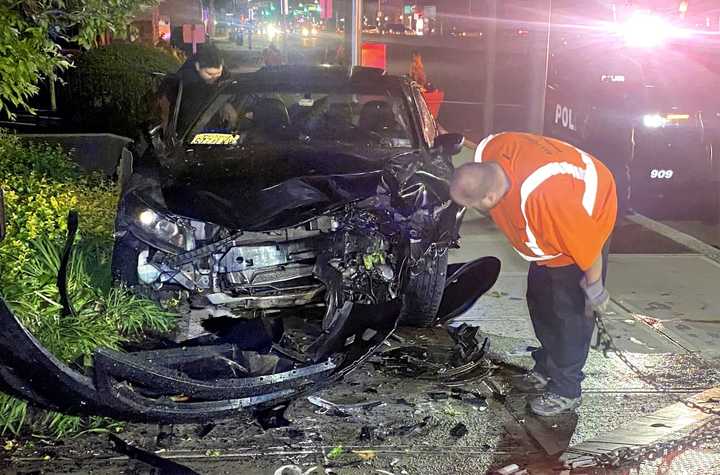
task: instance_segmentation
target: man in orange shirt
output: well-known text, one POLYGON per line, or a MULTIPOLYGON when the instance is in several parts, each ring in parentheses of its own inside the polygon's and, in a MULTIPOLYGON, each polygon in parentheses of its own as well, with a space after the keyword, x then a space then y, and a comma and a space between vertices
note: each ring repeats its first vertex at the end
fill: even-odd
POLYGON ((546 391, 529 402, 531 410, 538 415, 550 416, 574 410, 581 402, 582 369, 586 361, 594 327, 593 311, 604 311, 610 297, 604 287, 609 239, 616 220, 617 202, 615 184, 611 173, 600 161, 573 146, 555 139, 524 133, 503 133, 485 138, 480 144, 475 153, 475 163, 463 165, 456 170, 451 183, 451 196, 458 204, 487 212, 522 257, 531 263, 528 276, 527 303, 535 333, 542 346, 533 353, 535 368, 514 385, 525 392, 546 391))

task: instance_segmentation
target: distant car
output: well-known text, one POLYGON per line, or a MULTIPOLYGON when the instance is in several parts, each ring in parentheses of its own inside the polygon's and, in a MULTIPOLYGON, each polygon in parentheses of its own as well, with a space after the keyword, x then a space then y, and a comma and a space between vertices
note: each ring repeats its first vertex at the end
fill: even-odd
POLYGON ((319 34, 319 30, 317 26, 315 25, 305 25, 300 28, 300 32, 302 37, 306 38, 311 37, 317 37, 319 34))
POLYGON ((413 35, 414 31, 411 29, 400 23, 389 23, 384 28, 387 33, 397 35, 413 35))

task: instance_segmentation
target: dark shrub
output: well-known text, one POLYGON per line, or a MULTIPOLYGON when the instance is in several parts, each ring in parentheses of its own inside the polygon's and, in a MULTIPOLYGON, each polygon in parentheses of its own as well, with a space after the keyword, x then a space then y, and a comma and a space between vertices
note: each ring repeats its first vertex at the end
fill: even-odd
POLYGON ((114 43, 107 46, 91 49, 78 57, 74 68, 68 72, 67 86, 63 93, 64 110, 69 111, 72 118, 82 130, 97 132, 110 132, 134 138, 138 135, 138 129, 154 119, 154 93, 159 80, 157 73, 165 74, 174 72, 180 67, 180 58, 169 50, 135 43, 114 43))

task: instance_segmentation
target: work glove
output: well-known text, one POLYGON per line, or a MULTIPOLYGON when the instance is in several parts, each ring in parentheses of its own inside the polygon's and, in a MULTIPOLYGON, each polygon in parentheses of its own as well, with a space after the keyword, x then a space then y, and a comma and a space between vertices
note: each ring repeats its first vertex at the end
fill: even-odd
POLYGON ((605 288, 601 279, 598 279, 595 283, 588 284, 584 276, 580 282, 580 286, 583 290, 586 296, 587 301, 595 312, 605 313, 610 299, 609 294, 605 288))

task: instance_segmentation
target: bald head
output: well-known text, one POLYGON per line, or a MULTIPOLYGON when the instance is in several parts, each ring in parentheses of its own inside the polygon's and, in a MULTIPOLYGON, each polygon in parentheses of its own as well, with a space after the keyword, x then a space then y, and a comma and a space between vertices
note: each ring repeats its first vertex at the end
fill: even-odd
POLYGON ((470 163, 463 165, 455 170, 450 185, 450 192, 452 200, 463 206, 476 208, 482 211, 488 211, 497 205, 509 188, 509 184, 504 172, 498 164, 491 162, 483 163, 470 163))

